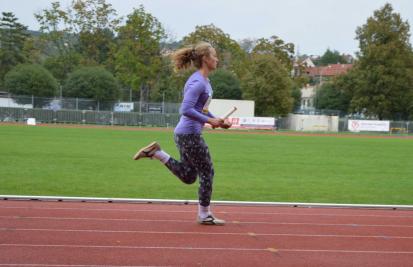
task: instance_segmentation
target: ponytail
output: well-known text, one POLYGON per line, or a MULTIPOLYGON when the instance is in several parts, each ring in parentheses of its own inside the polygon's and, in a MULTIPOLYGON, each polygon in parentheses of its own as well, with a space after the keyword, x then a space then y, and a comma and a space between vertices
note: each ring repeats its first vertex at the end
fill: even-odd
POLYGON ((186 69, 194 65, 199 70, 202 66, 202 60, 204 56, 210 56, 212 46, 208 43, 202 42, 194 46, 186 47, 180 49, 175 52, 172 56, 175 66, 176 70, 186 69))

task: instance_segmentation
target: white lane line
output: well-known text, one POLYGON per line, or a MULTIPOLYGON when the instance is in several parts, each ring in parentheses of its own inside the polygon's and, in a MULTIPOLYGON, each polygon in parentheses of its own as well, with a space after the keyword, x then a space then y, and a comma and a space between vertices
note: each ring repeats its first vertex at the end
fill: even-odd
POLYGON ((12 264, 0 264, 0 266, 7 266, 12 267, 16 266, 29 267, 159 267, 157 266, 151 266, 131 265, 87 265, 78 265, 56 264, 19 264, 14 264, 10 263, 12 264))
POLYGON ((277 249, 277 251, 284 252, 302 252, 321 253, 353 253, 358 254, 356 253, 365 254, 404 254, 413 255, 413 251, 367 251, 347 250, 316 250, 296 249, 277 249))
MULTIPOLYGON (((0 218, 7 219, 25 220, 27 219, 50 220, 78 220, 103 221, 111 221, 134 222, 159 222, 166 223, 164 222, 190 223, 192 224, 196 221, 192 220, 182 220, 152 219, 138 219, 116 218, 105 218, 73 217, 43 217, 21 216, 0 216, 0 218)), ((227 224, 248 224, 271 225, 299 225, 306 226, 304 225, 313 226, 334 226, 357 227, 379 227, 402 228, 413 228, 413 225, 391 225, 367 224, 349 223, 345 224, 321 223, 298 223, 276 222, 269 222, 255 221, 257 222, 249 221, 227 221, 227 224)))
POLYGON ((347 250, 313 250, 305 249, 269 248, 242 248, 220 247, 184 247, 150 246, 120 246, 98 245, 63 245, 57 244, 53 245, 49 244, 0 244, 0 247, 25 247, 48 248, 74 248, 97 249, 137 249, 160 250, 190 250, 199 251, 197 250, 206 251, 208 250, 213 251, 237 251, 244 252, 248 251, 255 252, 295 252, 336 253, 361 253, 365 254, 369 253, 374 254, 409 254, 413 255, 413 251, 369 251, 347 250))
MULTIPOLYGON (((9 201, 26 200, 35 201, 59 201, 82 202, 105 203, 128 203, 151 204, 155 204, 194 205, 198 205, 198 200, 188 200, 166 199, 146 199, 124 198, 108 198, 86 197, 75 197, 53 196, 35 196, 13 195, 0 195, 0 200, 9 201)), ((320 208, 345 208, 380 209, 392 209, 413 210, 413 205, 391 205, 369 204, 349 204, 327 203, 311 203, 289 202, 262 202, 240 201, 219 201, 213 200, 212 205, 241 206, 279 207, 297 207, 320 208)))
MULTIPOLYGON (((231 214, 264 215, 271 215, 306 216, 316 216, 339 217, 368 217, 391 218, 413 218, 413 215, 392 215, 370 214, 336 214, 338 213, 330 214, 323 213, 321 214, 310 214, 312 213, 304 214, 296 213, 274 212, 266 212, 230 211, 216 211, 213 213, 222 214, 231 214)), ((19 209, 42 210, 66 210, 89 211, 94 211, 133 212, 169 213, 193 213, 197 210, 183 211, 160 210, 150 209, 122 209, 90 208, 67 208, 59 207, 55 208, 49 207, 12 207, 14 206, 6 207, 1 207, 0 205, 0 209, 19 209)), ((394 212, 400 212, 399 210, 394 212)), ((392 212, 391 210, 387 212, 392 212)))
POLYGON ((216 247, 178 247, 156 246, 124 246, 118 245, 120 246, 100 245, 65 245, 57 244, 53 245, 47 244, 0 244, 0 247, 35 247, 58 248, 81 248, 104 249, 150 249, 157 250, 161 249, 168 250, 206 250, 229 251, 268 251, 268 249, 260 248, 238 248, 220 247, 222 248, 216 247))
MULTIPOLYGON (((27 228, 0 228, 0 231, 7 232, 23 231, 44 232, 74 232, 97 233, 124 233, 135 234, 158 234, 162 235, 166 234, 179 235, 223 235, 246 236, 251 236, 251 233, 235 232, 196 232, 190 231, 186 232, 178 231, 150 231, 128 230, 102 230, 80 229, 61 229, 27 228)), ((324 234, 304 234, 282 233, 253 233, 254 236, 277 236, 300 237, 311 237, 334 238, 364 238, 383 239, 387 240, 392 239, 413 239, 413 236, 399 236, 377 235, 346 235, 324 234)))
POLYGON ((401 228, 413 228, 413 225, 390 225, 370 224, 359 224, 355 223, 341 224, 337 224, 329 223, 331 224, 325 223, 288 223, 278 222, 280 223, 274 222, 246 222, 238 221, 233 223, 242 224, 255 224, 276 225, 295 225, 322 226, 336 226, 357 227, 380 227, 401 228))
POLYGON ((190 223, 194 223, 196 219, 192 220, 173 220, 161 219, 157 220, 151 219, 139 219, 117 218, 100 218, 78 217, 45 217, 39 216, 41 217, 31 216, 0 216, 0 218, 9 219, 35 219, 56 220, 81 220, 102 221, 124 221, 129 222, 127 221, 134 222, 169 222, 190 223))

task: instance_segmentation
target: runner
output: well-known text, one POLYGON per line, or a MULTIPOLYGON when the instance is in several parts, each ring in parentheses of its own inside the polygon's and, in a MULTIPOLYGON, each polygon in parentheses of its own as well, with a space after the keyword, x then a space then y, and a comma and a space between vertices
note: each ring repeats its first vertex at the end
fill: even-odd
POLYGON ((193 47, 182 48, 173 55, 174 64, 178 70, 185 69, 193 66, 198 69, 190 76, 185 85, 184 90, 184 95, 180 111, 181 115, 180 120, 174 131, 174 139, 181 156, 180 162, 173 158, 163 150, 157 142, 153 142, 147 146, 139 150, 132 159, 137 160, 143 158, 155 158, 159 160, 176 176, 183 182, 187 184, 191 184, 195 182, 198 176, 200 185, 198 192, 199 199, 198 210, 198 223, 208 225, 224 225, 226 221, 216 218, 211 211, 210 204, 213 184, 214 170, 208 146, 202 136, 202 130, 206 122, 214 128, 220 127, 226 129, 231 127, 230 123, 214 116, 208 109, 212 96, 213 91, 208 78, 208 75, 217 68, 218 59, 215 49, 208 43, 202 42, 193 47))

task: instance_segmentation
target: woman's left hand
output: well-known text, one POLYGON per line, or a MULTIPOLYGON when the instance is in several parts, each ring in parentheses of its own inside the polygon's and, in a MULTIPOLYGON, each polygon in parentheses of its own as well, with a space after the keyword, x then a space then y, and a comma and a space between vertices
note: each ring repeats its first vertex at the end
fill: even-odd
POLYGON ((222 123, 221 123, 220 127, 224 129, 227 129, 231 127, 232 125, 232 123, 228 120, 226 120, 222 123))

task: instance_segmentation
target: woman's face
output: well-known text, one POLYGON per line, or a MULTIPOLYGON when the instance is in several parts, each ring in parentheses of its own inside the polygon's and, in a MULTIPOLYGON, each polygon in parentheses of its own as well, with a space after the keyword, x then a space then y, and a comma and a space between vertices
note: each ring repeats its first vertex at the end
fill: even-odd
POLYGON ((216 51, 213 47, 212 49, 211 47, 209 56, 204 57, 204 61, 209 70, 215 70, 219 61, 217 56, 216 51))

